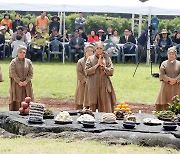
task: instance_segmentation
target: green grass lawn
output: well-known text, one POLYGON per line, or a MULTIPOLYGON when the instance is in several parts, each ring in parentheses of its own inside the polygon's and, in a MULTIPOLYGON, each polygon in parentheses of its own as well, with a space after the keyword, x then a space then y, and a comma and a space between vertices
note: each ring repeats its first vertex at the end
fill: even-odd
POLYGON ((0 138, 0 153, 3 154, 24 154, 22 153, 31 154, 141 154, 139 153, 148 154, 168 154, 172 153, 174 154, 178 154, 178 151, 171 149, 167 148, 153 147, 142 147, 135 145, 125 145, 127 146, 117 145, 109 146, 93 141, 71 141, 60 139, 27 139, 23 138, 13 139, 4 139, 0 138))
MULTIPOLYGON (((112 78, 112 82, 114 86, 118 102, 119 101, 134 102, 150 104, 153 104, 156 99, 159 90, 160 84, 159 80, 156 78, 152 78, 150 74, 150 66, 145 65, 140 63, 134 78, 132 77, 136 66, 136 64, 115 64, 114 67, 115 68, 114 75, 112 78)), ((72 63, 68 63, 64 64, 57 62, 44 63, 38 62, 33 63, 34 70, 33 85, 34 93, 36 98, 46 97, 61 98, 74 98, 75 93, 76 81, 76 64, 72 63)), ((8 72, 9 62, 8 60, 4 61, 0 61, 0 64, 5 82, 0 83, 0 96, 8 96, 9 84, 8 72)), ((153 72, 158 72, 158 65, 153 65, 153 72)))

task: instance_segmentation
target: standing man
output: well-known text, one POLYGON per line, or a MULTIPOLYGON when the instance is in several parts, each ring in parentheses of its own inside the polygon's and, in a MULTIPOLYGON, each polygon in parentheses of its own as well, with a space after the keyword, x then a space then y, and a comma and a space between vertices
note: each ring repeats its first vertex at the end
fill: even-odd
POLYGON ((104 46, 102 42, 99 42, 95 44, 95 54, 91 56, 87 59, 85 67, 85 71, 88 77, 87 80, 87 84, 88 90, 87 95, 88 93, 87 100, 89 101, 90 109, 94 112, 95 112, 97 108, 99 112, 105 112, 110 113, 114 111, 114 108, 116 104, 116 98, 113 86, 112 85, 110 78, 110 76, 113 76, 114 68, 113 70, 113 65, 111 59, 108 54, 104 51, 104 46))
POLYGON ((16 32, 18 27, 20 26, 24 26, 23 21, 20 20, 20 14, 18 13, 16 13, 15 18, 15 20, 12 24, 12 28, 13 32, 16 32))
POLYGON ((79 12, 79 17, 75 19, 75 29, 79 29, 81 26, 84 30, 86 28, 84 28, 86 21, 87 20, 83 17, 83 13, 81 12, 79 12))
POLYGON ((37 29, 42 29, 42 27, 45 27, 47 29, 48 28, 48 24, 49 20, 47 16, 46 17, 46 12, 44 11, 42 11, 40 16, 37 17, 36 20, 37 29))

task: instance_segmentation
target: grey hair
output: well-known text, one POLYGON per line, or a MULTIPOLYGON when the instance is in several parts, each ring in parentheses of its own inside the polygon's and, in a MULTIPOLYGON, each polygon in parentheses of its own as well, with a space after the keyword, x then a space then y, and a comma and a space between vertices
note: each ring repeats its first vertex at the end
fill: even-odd
POLYGON ((168 49, 168 53, 173 52, 177 55, 177 51, 175 47, 171 47, 169 48, 168 49))
POLYGON ((17 54, 23 50, 27 51, 27 47, 23 46, 24 45, 19 45, 17 49, 17 54))

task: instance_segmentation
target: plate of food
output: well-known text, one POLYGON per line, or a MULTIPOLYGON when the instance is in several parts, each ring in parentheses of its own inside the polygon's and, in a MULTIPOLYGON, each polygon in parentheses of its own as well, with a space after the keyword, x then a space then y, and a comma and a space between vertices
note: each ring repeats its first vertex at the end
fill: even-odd
POLYGON ((68 112, 67 111, 63 111, 59 113, 55 118, 55 124, 71 124, 73 122, 72 118, 68 112))
POLYGON ((164 122, 158 119, 152 118, 145 118, 144 120, 143 118, 143 123, 146 125, 152 126, 159 125, 160 125, 164 122))
POLYGON ((46 109, 44 110, 43 119, 54 119, 54 115, 52 110, 48 109, 46 109))

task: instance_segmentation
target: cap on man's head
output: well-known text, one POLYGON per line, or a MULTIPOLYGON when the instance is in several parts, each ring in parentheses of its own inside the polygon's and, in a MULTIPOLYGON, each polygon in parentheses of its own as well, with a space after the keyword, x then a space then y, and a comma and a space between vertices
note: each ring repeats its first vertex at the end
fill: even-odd
POLYGON ((0 26, 0 30, 6 29, 5 26, 0 26))

